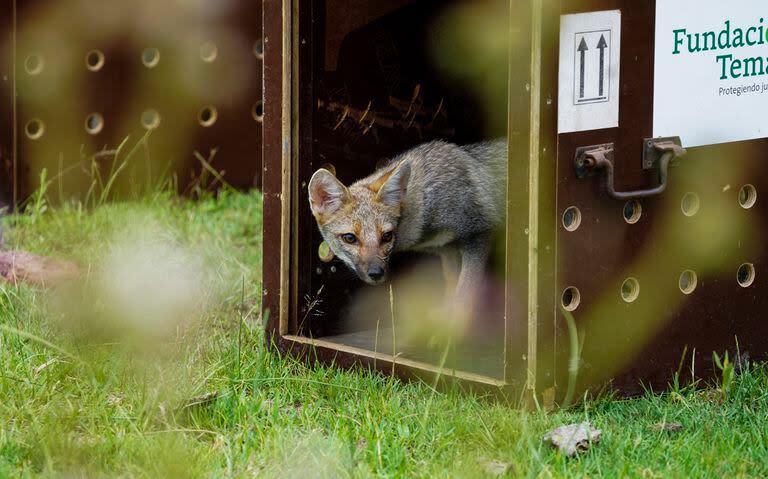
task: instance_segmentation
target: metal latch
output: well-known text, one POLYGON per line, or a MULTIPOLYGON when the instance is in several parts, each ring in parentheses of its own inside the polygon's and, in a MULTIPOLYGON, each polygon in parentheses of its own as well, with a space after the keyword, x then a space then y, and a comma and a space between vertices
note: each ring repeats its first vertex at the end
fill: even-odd
POLYGON ((605 175, 607 193, 614 199, 623 200, 641 198, 658 195, 664 192, 667 188, 669 176, 669 168, 672 161, 686 154, 679 137, 648 139, 644 141, 642 165, 645 170, 657 169, 659 173, 659 185, 653 189, 622 192, 615 191, 614 181, 614 145, 611 143, 578 148, 576 152, 575 165, 577 177, 581 179, 601 174, 605 175))

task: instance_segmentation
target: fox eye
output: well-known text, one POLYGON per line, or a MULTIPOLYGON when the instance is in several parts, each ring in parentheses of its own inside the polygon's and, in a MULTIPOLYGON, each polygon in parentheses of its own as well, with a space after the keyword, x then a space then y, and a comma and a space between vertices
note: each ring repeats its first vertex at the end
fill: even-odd
POLYGON ((393 239, 393 233, 390 231, 382 234, 381 238, 381 242, 384 243, 388 243, 392 241, 393 239))
POLYGON ((354 234, 349 233, 341 235, 341 239, 346 243, 351 245, 357 243, 357 238, 354 234))

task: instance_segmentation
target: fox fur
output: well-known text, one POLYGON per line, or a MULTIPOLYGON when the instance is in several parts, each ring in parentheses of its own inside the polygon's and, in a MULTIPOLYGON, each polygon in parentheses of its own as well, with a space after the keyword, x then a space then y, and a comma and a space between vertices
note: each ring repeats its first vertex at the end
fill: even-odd
POLYGON ((397 156, 372 174, 346 187, 329 170, 321 169, 315 172, 308 186, 310 206, 322 236, 334 254, 354 271, 360 279, 370 284, 379 284, 386 280, 392 253, 403 251, 417 251, 441 254, 446 277, 456 279, 457 296, 469 295, 481 280, 486 266, 493 232, 501 226, 505 216, 507 161, 506 139, 460 146, 442 141, 434 141, 422 144, 397 156))

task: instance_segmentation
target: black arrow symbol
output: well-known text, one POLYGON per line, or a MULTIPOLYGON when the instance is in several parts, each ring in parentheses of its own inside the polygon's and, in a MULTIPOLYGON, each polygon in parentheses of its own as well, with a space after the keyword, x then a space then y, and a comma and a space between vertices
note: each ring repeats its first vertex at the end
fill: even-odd
POLYGON ((605 61, 605 48, 609 47, 603 34, 601 37, 597 47, 600 51, 599 72, 600 72, 599 81, 599 96, 602 97, 604 96, 604 83, 605 61))
POLYGON ((584 98, 585 94, 585 53, 588 49, 588 47, 584 37, 582 37, 580 44, 577 50, 580 54, 580 94, 579 98, 584 98))

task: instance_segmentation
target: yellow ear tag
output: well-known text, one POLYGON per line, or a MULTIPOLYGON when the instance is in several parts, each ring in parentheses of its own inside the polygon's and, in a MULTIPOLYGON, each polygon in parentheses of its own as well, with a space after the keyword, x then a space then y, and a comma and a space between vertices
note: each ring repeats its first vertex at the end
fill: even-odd
POLYGON ((334 258, 335 256, 328 245, 324 240, 320 245, 318 249, 318 255, 320 260, 325 263, 330 263, 334 258))

